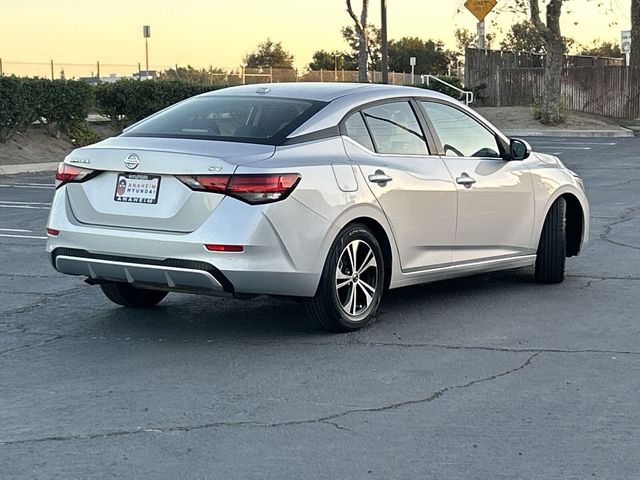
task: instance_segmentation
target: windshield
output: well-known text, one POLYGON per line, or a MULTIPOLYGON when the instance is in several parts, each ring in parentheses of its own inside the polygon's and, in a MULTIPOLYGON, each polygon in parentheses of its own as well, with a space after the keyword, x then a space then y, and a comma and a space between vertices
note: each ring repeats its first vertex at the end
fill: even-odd
POLYGON ((230 96, 199 96, 180 103, 164 111, 141 122, 125 132, 122 136, 204 139, 269 144, 279 144, 288 135, 323 107, 327 103, 297 99, 230 96))

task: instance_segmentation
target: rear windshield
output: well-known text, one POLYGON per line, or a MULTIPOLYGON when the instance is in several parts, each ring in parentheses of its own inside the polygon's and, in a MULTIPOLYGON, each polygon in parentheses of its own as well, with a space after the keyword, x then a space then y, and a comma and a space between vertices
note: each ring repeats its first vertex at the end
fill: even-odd
POLYGON ((269 144, 278 144, 299 126, 321 109, 327 103, 314 101, 295 99, 233 96, 200 96, 182 102, 154 116, 144 120, 127 131, 123 136, 204 139, 269 144))

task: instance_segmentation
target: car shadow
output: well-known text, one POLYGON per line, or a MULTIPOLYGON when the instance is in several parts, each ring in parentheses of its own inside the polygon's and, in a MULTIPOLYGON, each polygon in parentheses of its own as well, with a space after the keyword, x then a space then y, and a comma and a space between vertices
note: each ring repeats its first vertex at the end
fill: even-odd
MULTIPOLYGON (((228 342, 285 343, 298 342, 321 343, 329 341, 333 343, 348 342, 349 336, 328 333, 315 327, 307 317, 303 302, 299 301, 258 297, 252 300, 240 300, 177 294, 172 294, 157 307, 145 310, 127 309, 114 306, 101 309, 99 329, 115 336, 154 339, 160 341, 183 341, 196 340, 208 342, 228 342)), ((415 315, 415 321, 424 321, 437 307, 440 314, 447 311, 447 305, 480 295, 495 295, 498 300, 517 290, 539 288, 533 281, 530 269, 519 269, 437 282, 391 290, 383 298, 377 320, 372 326, 349 335, 356 337, 362 332, 375 328, 382 323, 391 325, 397 316, 415 315)))

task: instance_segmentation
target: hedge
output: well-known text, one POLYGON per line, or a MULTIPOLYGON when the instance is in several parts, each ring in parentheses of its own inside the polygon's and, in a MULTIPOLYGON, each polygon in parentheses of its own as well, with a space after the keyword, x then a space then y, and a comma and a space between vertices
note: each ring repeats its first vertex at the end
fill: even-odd
POLYGON ((34 122, 39 121, 46 127, 51 135, 59 137, 61 133, 70 136, 73 142, 79 145, 95 142, 99 139, 87 126, 86 118, 90 110, 94 109, 110 118, 116 128, 135 122, 177 102, 198 94, 224 87, 222 86, 201 85, 190 82, 177 80, 163 80, 143 81, 123 80, 113 83, 104 83, 94 86, 81 82, 70 80, 50 80, 37 78, 7 77, 0 77, 0 142, 5 142, 18 133, 25 133, 34 122))
POLYGON ((0 142, 5 142, 19 132, 24 133, 35 121, 40 120, 47 128, 51 135, 56 136, 83 125, 94 100, 92 87, 84 83, 70 80, 49 80, 34 78, 12 77, 0 77, 0 142))
MULTIPOLYGON (((113 126, 118 129, 142 119, 168 106, 195 95, 225 87, 225 85, 204 85, 182 80, 155 80, 147 81, 121 80, 114 83, 103 83, 93 86, 78 81, 68 80, 51 80, 32 78, 0 77, 0 142, 5 142, 18 132, 24 133, 35 121, 39 121, 45 125, 51 135, 58 136, 62 133, 67 134, 78 146, 98 141, 98 136, 88 128, 85 119, 92 108, 110 119, 113 126)), ((429 87, 423 86, 458 98, 460 93, 435 81, 429 87)), ((457 77, 439 77, 460 88, 461 82, 457 77)), ((482 100, 482 86, 474 90, 477 100, 482 100)))
POLYGON ((114 83, 102 83, 97 86, 95 92, 96 101, 95 106, 100 113, 110 118, 114 127, 121 128, 124 123, 132 123, 142 119, 160 110, 189 97, 213 90, 224 88, 224 85, 203 85, 181 80, 157 80, 147 81, 121 80, 114 83))

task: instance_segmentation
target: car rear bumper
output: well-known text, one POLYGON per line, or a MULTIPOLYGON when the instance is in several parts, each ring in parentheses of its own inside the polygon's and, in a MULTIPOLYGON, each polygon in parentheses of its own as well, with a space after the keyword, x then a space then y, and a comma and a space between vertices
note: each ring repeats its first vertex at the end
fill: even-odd
POLYGON ((233 199, 225 198, 218 209, 195 231, 186 234, 82 224, 78 221, 67 206, 63 188, 56 193, 47 227, 60 231, 59 235, 49 237, 46 248, 55 269, 66 274, 87 276, 93 282, 108 281, 126 282, 139 287, 213 295, 253 295, 258 294, 309 297, 314 295, 321 275, 327 248, 322 243, 333 234, 330 223, 291 198, 275 205, 250 206, 233 199), (206 250, 205 244, 242 245, 243 252, 216 252, 206 250), (292 224, 291 219, 300 219, 292 224))
POLYGON ((54 268, 62 273, 73 275, 83 275, 95 282, 106 281, 124 282, 137 286, 215 295, 226 293, 233 293, 233 288, 229 281, 216 269, 212 266, 201 262, 194 262, 175 260, 170 260, 151 262, 147 259, 97 255, 81 250, 58 248, 52 252, 51 258, 54 268))

